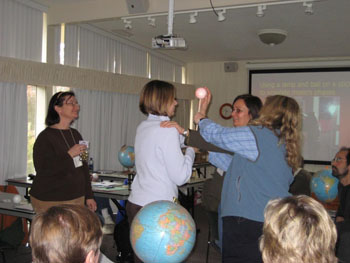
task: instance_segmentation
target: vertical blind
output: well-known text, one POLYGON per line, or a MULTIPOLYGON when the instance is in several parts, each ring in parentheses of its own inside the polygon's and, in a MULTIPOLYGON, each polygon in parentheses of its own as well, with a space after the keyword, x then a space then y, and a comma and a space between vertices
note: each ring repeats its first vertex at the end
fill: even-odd
MULTIPOLYGON (((0 127, 0 184, 4 184, 6 179, 24 176, 26 172, 27 154, 27 114, 26 85, 11 83, 0 83, 0 121, 2 124, 0 127)), ((12 0, 0 0, 0 56, 36 61, 41 62, 42 48, 43 14, 41 10, 32 7, 12 0)))

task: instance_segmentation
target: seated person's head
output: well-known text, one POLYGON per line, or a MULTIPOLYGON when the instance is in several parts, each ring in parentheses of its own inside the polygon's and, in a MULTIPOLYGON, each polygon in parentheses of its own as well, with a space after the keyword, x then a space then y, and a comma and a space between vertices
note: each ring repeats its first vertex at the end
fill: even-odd
POLYGON ((264 215, 265 217, 263 232, 260 242, 260 248, 264 263, 273 263, 277 262, 292 263, 302 262, 315 263, 326 263, 337 262, 335 255, 335 246, 337 237, 335 225, 325 209, 320 203, 310 197, 302 195, 272 200, 266 206, 264 215))
POLYGON ((97 216, 84 206, 72 205, 62 205, 49 208, 46 212, 36 216, 31 226, 30 243, 32 250, 33 263, 85 263, 83 262, 94 263, 99 261, 99 251, 102 240, 102 234, 101 225, 97 216))

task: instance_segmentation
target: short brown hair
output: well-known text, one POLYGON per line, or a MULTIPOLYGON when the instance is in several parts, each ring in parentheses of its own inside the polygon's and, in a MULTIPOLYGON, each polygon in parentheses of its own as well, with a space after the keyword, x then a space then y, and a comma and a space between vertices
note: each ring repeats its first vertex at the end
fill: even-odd
POLYGON ((167 109, 168 105, 172 103, 175 98, 175 87, 171 84, 167 82, 158 80, 154 80, 147 83, 143 88, 140 95, 140 100, 139 105, 141 112, 147 115, 152 114, 160 116, 168 116, 167 109))
POLYGON ((37 215, 32 223, 30 237, 30 244, 32 248, 32 254, 33 262, 38 263, 55 263, 78 262, 84 262, 89 252, 92 251, 97 254, 101 245, 102 239, 102 232, 100 222, 96 214, 92 212, 84 206, 64 204, 66 205, 55 206, 50 208, 45 212, 37 215))
POLYGON ((263 234, 260 241, 260 248, 264 263, 276 263, 280 262, 289 263, 305 262, 312 263, 336 263, 335 248, 337 237, 336 227, 331 218, 323 206, 318 202, 312 198, 304 195, 298 195, 269 201, 265 209, 265 220, 263 230, 263 234))

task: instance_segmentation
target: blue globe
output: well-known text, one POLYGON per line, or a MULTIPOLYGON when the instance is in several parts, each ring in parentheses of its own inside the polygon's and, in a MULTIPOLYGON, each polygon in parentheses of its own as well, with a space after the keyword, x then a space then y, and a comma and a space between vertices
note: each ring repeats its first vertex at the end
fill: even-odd
POLYGON ((134 167, 135 163, 135 157, 134 148, 135 147, 123 145, 125 146, 122 146, 118 154, 118 159, 121 164, 122 165, 127 168, 131 168, 134 167))
POLYGON ((187 257, 191 251, 195 243, 196 235, 196 226, 191 216, 186 209, 181 206, 169 201, 156 201, 145 206, 137 213, 131 225, 130 238, 133 249, 137 256, 145 263, 176 263, 183 262, 187 257))
POLYGON ((332 170, 326 169, 328 170, 322 170, 318 172, 316 172, 312 179, 310 184, 311 188, 311 190, 316 196, 320 201, 328 203, 332 202, 337 196, 338 192, 338 186, 339 180, 335 177, 332 174, 332 170))

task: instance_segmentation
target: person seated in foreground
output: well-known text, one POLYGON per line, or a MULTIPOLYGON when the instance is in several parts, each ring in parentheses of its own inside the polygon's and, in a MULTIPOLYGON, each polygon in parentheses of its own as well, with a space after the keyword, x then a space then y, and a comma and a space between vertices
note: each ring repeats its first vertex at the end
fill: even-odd
POLYGON ((104 256, 100 259, 100 248, 102 240, 102 235, 101 224, 96 214, 84 206, 64 204, 63 205, 55 206, 36 216, 31 226, 30 243, 32 250, 32 257, 33 263, 86 263, 111 262, 104 256))
POLYGON ((331 218, 323 206, 318 202, 310 197, 303 195, 292 196, 281 199, 276 199, 269 201, 265 209, 264 215, 265 219, 263 230, 263 234, 260 240, 260 248, 264 263, 274 263, 281 262, 288 263, 297 262, 320 263, 336 263, 335 248, 337 237, 336 227, 331 218))

